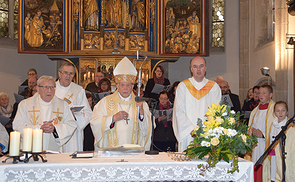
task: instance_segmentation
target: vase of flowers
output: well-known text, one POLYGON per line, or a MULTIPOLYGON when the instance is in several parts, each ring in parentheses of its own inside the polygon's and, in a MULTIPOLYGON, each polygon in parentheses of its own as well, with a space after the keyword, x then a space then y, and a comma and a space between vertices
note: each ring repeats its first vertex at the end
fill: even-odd
POLYGON ((212 105, 205 114, 207 118, 204 122, 200 119, 198 119, 198 123, 191 133, 193 140, 189 145, 185 152, 190 159, 195 158, 201 159, 208 155, 208 159, 207 162, 210 167, 214 167, 219 161, 223 160, 231 164, 232 169, 227 172, 232 173, 236 171, 239 172, 238 161, 238 155, 241 154, 242 155, 252 151, 253 147, 257 142, 257 136, 248 136, 248 126, 242 123, 243 122, 238 122, 241 115, 230 110, 228 106, 221 104, 217 105, 213 103, 212 105))

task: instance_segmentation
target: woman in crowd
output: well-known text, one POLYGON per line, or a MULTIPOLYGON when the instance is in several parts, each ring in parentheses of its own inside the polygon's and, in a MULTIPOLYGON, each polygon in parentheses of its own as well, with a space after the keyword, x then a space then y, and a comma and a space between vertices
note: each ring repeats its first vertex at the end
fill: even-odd
POLYGON ((145 97, 153 98, 157 100, 158 98, 158 94, 154 93, 152 93, 153 87, 154 89, 155 84, 158 84, 166 86, 170 84, 170 81, 167 79, 163 77, 164 72, 164 68, 161 66, 159 65, 154 69, 153 78, 149 79, 146 86, 144 96, 145 97))
MULTIPOLYGON (((167 151, 168 149, 171 151, 175 151, 176 138, 173 131, 171 118, 169 115, 170 112, 166 111, 166 115, 159 114, 157 118, 155 119, 156 127, 154 133, 154 140, 155 149, 161 151, 167 151), (168 114, 168 118, 167 120, 167 116, 168 114)), ((159 95, 159 102, 156 108, 156 110, 162 111, 172 109, 170 102, 169 103, 168 92, 166 91, 161 91, 159 95)), ((172 110, 171 112, 171 117, 172 115, 172 110)))
POLYGON ((9 104, 9 98, 7 93, 1 92, 0 95, 0 116, 10 117, 13 110, 12 106, 10 105, 9 104))
POLYGON ((243 107, 242 108, 242 114, 244 114, 243 118, 241 119, 246 119, 245 123, 248 124, 249 119, 251 111, 256 107, 258 106, 259 102, 259 90, 260 86, 254 86, 253 89, 253 99, 252 97, 249 101, 245 102, 244 103, 243 107))
POLYGON ((103 78, 99 81, 98 86, 100 89, 99 93, 106 92, 110 92, 111 90, 111 83, 109 79, 107 78, 103 78))
POLYGON ((28 97, 32 97, 36 92, 37 94, 37 84, 33 86, 29 91, 27 95, 28 97))
POLYGON ((169 99, 171 103, 174 103, 175 95, 176 90, 178 85, 180 82, 181 81, 175 81, 172 85, 169 90, 169 99))

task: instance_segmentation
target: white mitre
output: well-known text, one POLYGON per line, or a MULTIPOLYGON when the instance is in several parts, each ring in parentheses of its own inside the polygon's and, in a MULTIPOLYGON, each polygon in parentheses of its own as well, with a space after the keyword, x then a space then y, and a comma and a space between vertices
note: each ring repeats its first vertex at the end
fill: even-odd
POLYGON ((135 83, 136 78, 137 74, 137 70, 136 69, 129 59, 126 57, 124 57, 117 65, 114 70, 113 75, 114 73, 115 81, 116 83, 123 82, 128 82, 135 83))

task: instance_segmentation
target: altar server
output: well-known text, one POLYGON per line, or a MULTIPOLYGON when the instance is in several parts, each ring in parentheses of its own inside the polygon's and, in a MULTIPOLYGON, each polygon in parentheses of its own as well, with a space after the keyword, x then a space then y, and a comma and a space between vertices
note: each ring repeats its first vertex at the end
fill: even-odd
POLYGON ((79 85, 71 81, 74 77, 75 73, 75 69, 74 65, 68 62, 64 62, 60 67, 58 72, 59 76, 59 80, 56 83, 56 90, 55 95, 59 98, 67 102, 70 107, 72 111, 77 125, 77 129, 74 134, 70 141, 65 146, 66 151, 83 151, 83 143, 84 133, 83 135, 84 128, 88 125, 92 112, 85 94, 85 90, 79 85), (82 110, 76 112, 73 108, 73 106, 85 106, 82 110))
POLYGON ((111 95, 105 97, 95 106, 90 122, 93 133, 95 137, 95 146, 100 148, 105 147, 112 147, 124 144, 137 144, 145 148, 145 150, 150 150, 151 130, 151 123, 149 107, 146 102, 135 102, 135 96, 132 91, 133 85, 136 79, 137 72, 134 66, 128 58, 124 57, 118 64, 114 70, 114 73, 117 90, 111 95), (138 121, 139 125, 139 132, 136 131, 138 121), (139 106, 139 117, 137 114, 137 106, 139 106), (137 140, 137 133, 138 135, 138 143, 137 140))
POLYGON ((55 79, 51 76, 41 76, 37 82, 37 92, 34 96, 24 100, 20 102, 17 113, 13 122, 13 129, 22 133, 24 128, 41 129, 43 130, 43 150, 47 149, 52 150, 63 152, 75 152, 73 151, 66 151, 64 148, 65 144, 69 141, 77 127, 73 116, 71 112, 67 103, 60 99, 55 96, 55 79))

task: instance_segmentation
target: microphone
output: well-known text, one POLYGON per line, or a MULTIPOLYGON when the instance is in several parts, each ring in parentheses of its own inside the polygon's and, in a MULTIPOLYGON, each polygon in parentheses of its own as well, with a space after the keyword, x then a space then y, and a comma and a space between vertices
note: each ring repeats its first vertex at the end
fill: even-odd
POLYGON ((141 101, 152 102, 156 102, 156 100, 152 98, 142 97, 140 97, 136 96, 135 99, 135 101, 141 101))

